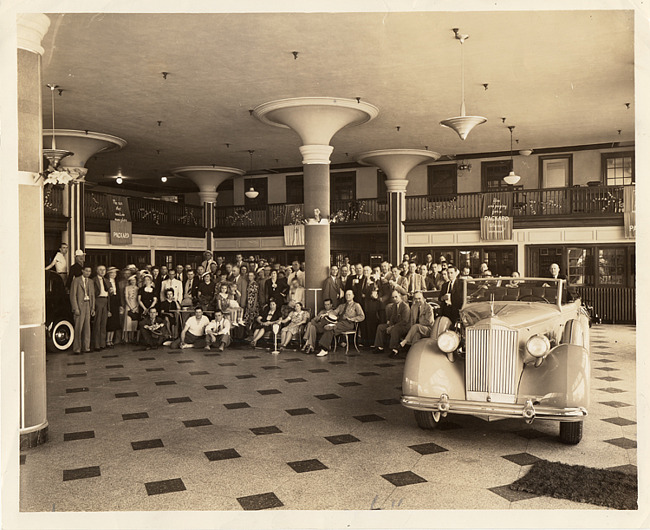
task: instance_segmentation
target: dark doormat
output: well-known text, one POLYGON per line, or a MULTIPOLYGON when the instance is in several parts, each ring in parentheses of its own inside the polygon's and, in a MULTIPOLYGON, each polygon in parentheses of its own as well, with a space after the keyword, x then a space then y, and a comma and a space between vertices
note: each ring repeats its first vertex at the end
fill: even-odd
POLYGON ((510 489, 546 496, 603 506, 621 510, 634 510, 638 508, 637 503, 638 492, 637 485, 637 475, 632 475, 616 471, 540 460, 533 465, 527 474, 510 485, 510 489))

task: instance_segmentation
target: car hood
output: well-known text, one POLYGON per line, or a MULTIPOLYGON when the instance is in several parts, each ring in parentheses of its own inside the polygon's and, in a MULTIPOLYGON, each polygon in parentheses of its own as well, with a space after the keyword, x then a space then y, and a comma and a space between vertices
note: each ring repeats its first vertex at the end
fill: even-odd
POLYGON ((557 315, 561 310, 555 305, 537 302, 514 302, 500 303, 481 302, 470 304, 464 307, 461 311, 462 320, 466 326, 471 326, 483 320, 491 317, 495 317, 509 327, 520 328, 529 326, 557 315))

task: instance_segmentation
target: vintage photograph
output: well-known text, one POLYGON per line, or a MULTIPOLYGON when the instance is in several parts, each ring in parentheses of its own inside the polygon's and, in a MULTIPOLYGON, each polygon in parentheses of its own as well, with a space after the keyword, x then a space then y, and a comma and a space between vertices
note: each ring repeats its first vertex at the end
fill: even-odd
POLYGON ((4 71, 16 76, 3 96, 2 165, 7 253, 14 272, 3 280, 2 365, 3 431, 3 507, 6 528, 76 528, 111 512, 98 528, 379 527, 489 526, 487 521, 525 521, 530 510, 540 511, 543 526, 638 526, 646 511, 637 455, 637 298, 636 191, 639 84, 648 19, 632 5, 570 9, 498 8, 452 10, 385 4, 342 9, 243 9, 200 7, 166 11, 144 2, 125 9, 90 4, 13 7, 4 38, 4 71))

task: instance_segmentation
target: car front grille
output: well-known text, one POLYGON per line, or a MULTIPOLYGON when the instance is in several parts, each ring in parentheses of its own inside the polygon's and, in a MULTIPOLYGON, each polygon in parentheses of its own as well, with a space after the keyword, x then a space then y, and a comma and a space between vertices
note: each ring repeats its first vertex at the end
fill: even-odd
POLYGON ((466 384, 467 398, 476 400, 500 402, 515 402, 516 396, 518 369, 518 345, 517 332, 509 329, 489 327, 491 328, 470 328, 466 330, 466 384))

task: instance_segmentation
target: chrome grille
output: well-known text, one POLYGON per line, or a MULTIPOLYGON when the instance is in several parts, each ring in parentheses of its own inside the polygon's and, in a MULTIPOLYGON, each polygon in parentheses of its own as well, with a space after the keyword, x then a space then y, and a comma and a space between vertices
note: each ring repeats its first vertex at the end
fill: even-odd
MULTIPOLYGON (((491 400, 496 401, 500 395, 515 396, 517 387, 517 361, 518 357, 517 346, 517 332, 512 330, 499 328, 477 329, 468 328, 466 332, 466 390, 470 399, 469 392, 487 393, 491 400)), ((507 398, 503 398, 504 401, 512 401, 507 398)))

